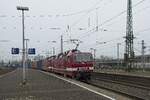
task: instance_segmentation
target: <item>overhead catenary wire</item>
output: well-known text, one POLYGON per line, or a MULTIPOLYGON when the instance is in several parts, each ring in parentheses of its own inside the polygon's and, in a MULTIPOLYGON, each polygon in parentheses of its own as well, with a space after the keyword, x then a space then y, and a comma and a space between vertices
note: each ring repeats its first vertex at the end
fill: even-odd
MULTIPOLYGON (((107 20, 106 20, 102 23, 98 25, 98 27, 102 26, 109 22, 110 22, 115 19, 124 14, 126 14, 124 13, 128 11, 126 10, 125 10, 121 12, 107 20)), ((140 1, 131 7, 133 7, 134 8, 145 1, 146 0, 142 0, 140 1)), ((89 34, 86 35, 90 36, 89 35, 90 33, 89 32, 93 31, 93 29, 94 31, 96 27, 95 27, 90 30, 86 32, 82 33, 83 34, 87 34, 85 33, 89 33, 89 34)), ((81 38, 87 37, 85 36, 81 37, 82 36, 78 37, 78 38, 82 37, 81 38)))
POLYGON ((96 9, 98 9, 102 6, 96 7, 95 6, 97 5, 103 1, 104 0, 100 0, 95 4, 90 8, 90 9, 86 11, 87 12, 76 21, 72 24, 69 26, 71 27, 75 26, 78 22, 80 22, 81 19, 85 17, 83 16, 85 16, 92 11, 96 9))
MULTIPOLYGON (((141 12, 145 11, 150 8, 150 6, 147 6, 141 9, 136 12, 133 12, 134 17, 135 15, 140 13, 141 12)), ((108 26, 110 26, 116 23, 121 20, 123 19, 121 19, 119 20, 114 22, 107 25, 108 26)), ((125 17, 126 17, 126 16, 125 15, 125 17)))
MULTIPOLYGON (((136 6, 140 4, 144 1, 146 0, 141 0, 140 2, 135 5, 136 6)), ((6 28, 5 26, 4 29, 6 28)), ((102 1, 103 0, 101 0, 101 1, 102 1)), ((41 15, 41 17, 42 17, 42 16, 41 15)), ((107 21, 108 21, 108 20, 107 19, 107 21)), ((43 29, 43 28, 42 27, 42 29, 43 29)), ((93 30, 92 29, 92 31, 93 31, 93 30)))
MULTIPOLYGON (((118 37, 110 40, 103 41, 107 43, 103 44, 104 46, 105 44, 105 46, 110 44, 108 43, 113 41, 122 39, 124 36, 120 36, 122 37, 118 37)), ((143 34, 141 32, 149 31, 150 29, 150 28, 145 28, 147 29, 138 30, 140 31, 135 32, 136 35, 141 34, 143 34)), ((91 45, 95 45, 96 43, 96 42, 88 45, 86 45, 86 47, 90 47, 91 45)), ((97 43, 97 45, 98 45, 98 44, 97 43)))
MULTIPOLYGON (((100 8, 100 6, 98 7, 95 6, 97 5, 101 2, 105 0, 97 0, 99 1, 95 3, 91 8, 83 10, 77 12, 73 12, 66 14, 59 14, 51 15, 53 14, 49 15, 43 15, 41 14, 37 16, 35 15, 31 16, 27 15, 24 17, 52 17, 52 16, 56 17, 60 17, 71 16, 80 14, 84 13, 88 13, 96 9, 96 8, 100 8)), ((7 15, 0 15, 0 17, 8 17, 7 15)), ((21 16, 17 16, 12 15, 12 16, 9 17, 22 17, 21 16)))
MULTIPOLYGON (((67 32, 66 30, 66 29, 63 31, 61 35, 67 34, 65 33, 68 32, 72 33, 71 32, 70 28, 71 28, 77 24, 79 22, 80 22, 81 19, 85 17, 83 16, 87 16, 85 15, 96 9, 96 8, 101 8, 100 7, 96 7, 95 9, 95 6, 102 2, 104 0, 100 0, 95 4, 88 10, 86 10, 84 15, 82 16, 76 21, 72 24, 70 25, 68 25, 68 26, 67 32)), ((60 38, 59 36, 58 39, 60 38)), ((70 38, 71 38, 71 37, 70 36, 70 38)))

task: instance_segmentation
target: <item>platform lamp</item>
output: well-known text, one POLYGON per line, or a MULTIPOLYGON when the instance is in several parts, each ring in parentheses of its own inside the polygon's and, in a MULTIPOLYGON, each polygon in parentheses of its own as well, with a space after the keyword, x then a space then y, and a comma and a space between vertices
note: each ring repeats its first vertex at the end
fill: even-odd
POLYGON ((26 80, 25 69, 25 38, 24 25, 24 11, 28 11, 30 9, 27 7, 17 6, 17 10, 21 10, 22 12, 22 32, 23 36, 22 34, 23 41, 22 43, 23 45, 22 54, 22 58, 23 72, 23 80, 22 84, 25 85, 26 84, 26 80))

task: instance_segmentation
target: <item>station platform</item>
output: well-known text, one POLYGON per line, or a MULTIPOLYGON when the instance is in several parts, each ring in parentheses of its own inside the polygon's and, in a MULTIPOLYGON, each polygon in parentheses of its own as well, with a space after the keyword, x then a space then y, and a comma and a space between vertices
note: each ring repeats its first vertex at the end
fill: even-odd
POLYGON ((0 78, 0 100, 113 100, 112 98, 106 97, 97 93, 94 92, 71 83, 63 80, 57 77, 54 76, 56 75, 47 74, 45 74, 49 72, 43 72, 38 70, 28 69, 27 72, 27 83, 28 84, 24 85, 21 84, 22 80, 22 69, 16 69, 16 70, 6 74, 1 77, 0 78))

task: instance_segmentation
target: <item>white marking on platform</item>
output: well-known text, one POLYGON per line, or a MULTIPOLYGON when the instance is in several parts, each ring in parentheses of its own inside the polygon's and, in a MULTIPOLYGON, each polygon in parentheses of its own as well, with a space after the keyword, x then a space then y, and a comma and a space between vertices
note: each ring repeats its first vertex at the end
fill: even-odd
POLYGON ((106 95, 94 90, 87 87, 79 84, 70 80, 66 79, 51 73, 41 71, 41 72, 46 74, 49 75, 53 76, 57 78, 70 83, 78 86, 92 92, 99 95, 109 99, 112 100, 117 100, 111 97, 106 95))
POLYGON ((0 79, 1 78, 10 74, 14 73, 17 69, 14 70, 4 74, 0 75, 0 79))

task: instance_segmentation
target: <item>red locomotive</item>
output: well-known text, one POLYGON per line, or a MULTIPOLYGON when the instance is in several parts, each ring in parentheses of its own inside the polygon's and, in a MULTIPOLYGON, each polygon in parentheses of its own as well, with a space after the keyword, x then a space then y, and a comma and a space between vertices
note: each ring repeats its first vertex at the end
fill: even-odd
MULTIPOLYGON (((42 66, 41 64, 39 65, 43 67, 41 68, 40 69, 56 73, 61 74, 65 76, 69 76, 69 77, 83 80, 86 79, 90 79, 90 74, 93 70, 94 66, 93 68, 93 58, 91 53, 85 52, 80 52, 79 50, 73 49, 75 50, 70 50, 66 52, 58 54, 57 56, 52 56, 47 58, 43 60, 42 66)), ((37 68, 39 68, 38 66, 37 64, 37 68)))

